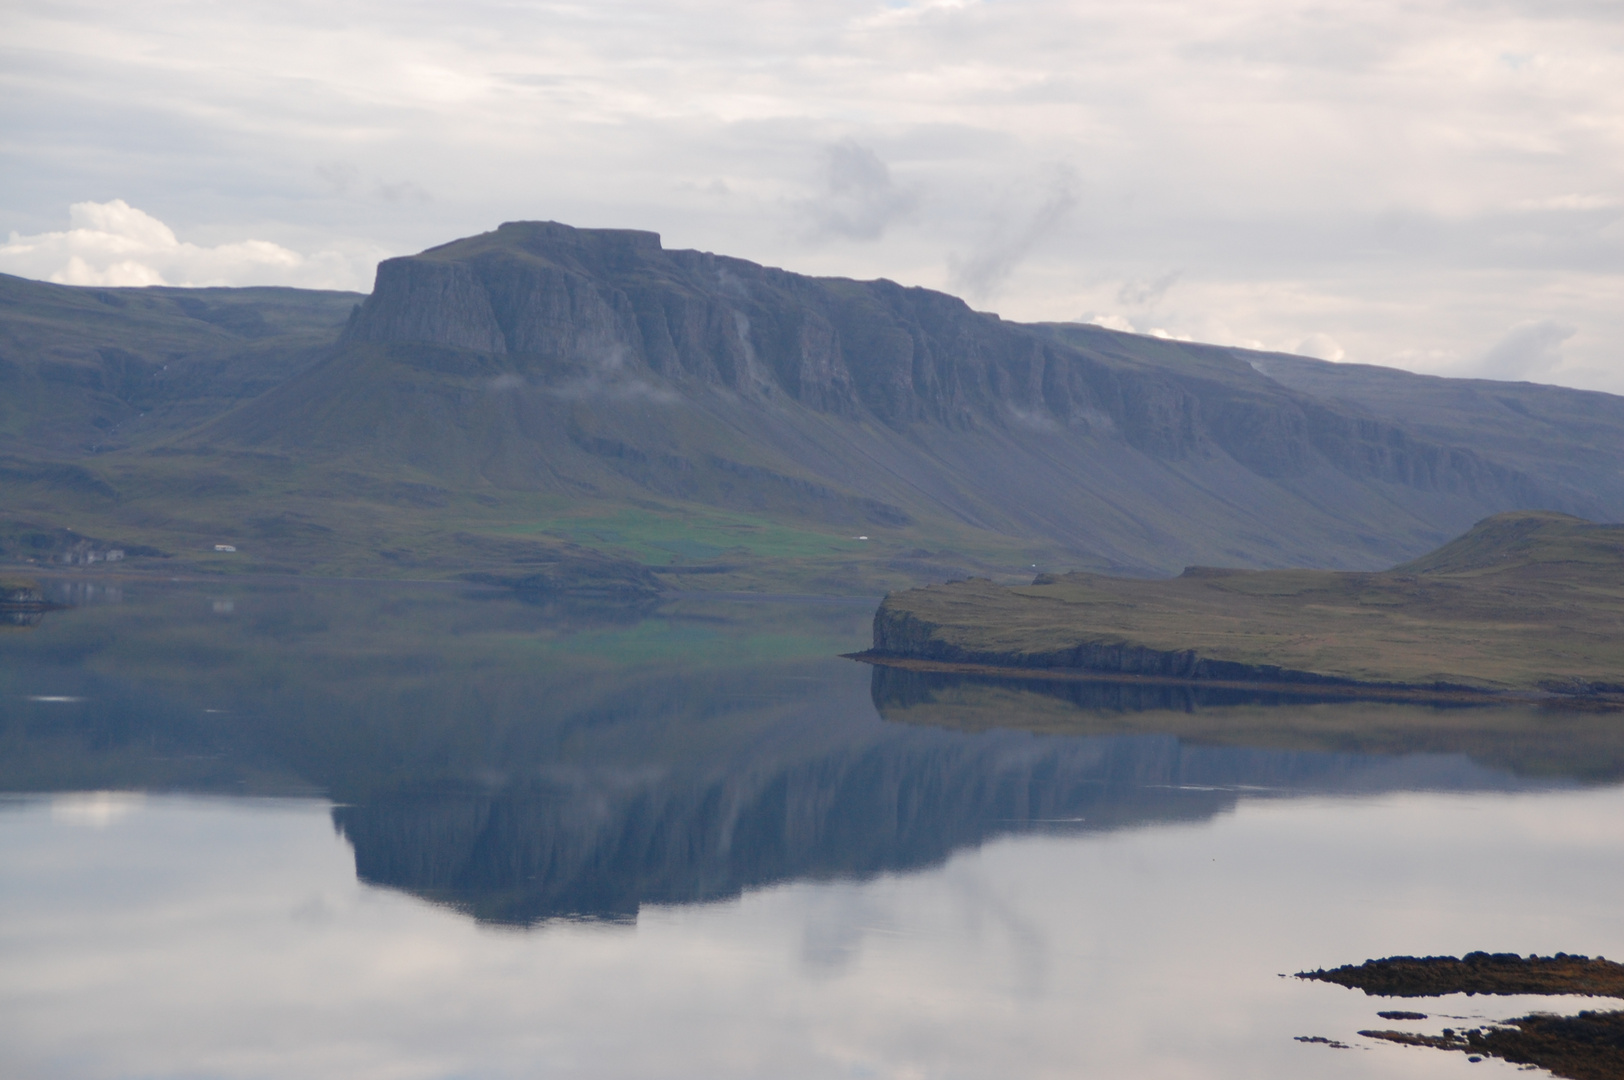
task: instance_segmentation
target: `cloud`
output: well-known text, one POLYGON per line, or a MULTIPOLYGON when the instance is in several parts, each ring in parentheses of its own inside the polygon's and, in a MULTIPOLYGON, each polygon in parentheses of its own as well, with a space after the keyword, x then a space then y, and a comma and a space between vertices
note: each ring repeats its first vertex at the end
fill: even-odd
POLYGON ((825 188, 819 197, 805 204, 815 235, 839 236, 862 240, 878 240, 890 224, 912 212, 919 201, 915 192, 898 187, 893 181, 887 164, 872 150, 849 138, 825 148, 826 167, 825 188))
POLYGON ((1173 270, 1148 279, 1137 279, 1124 282, 1118 292, 1118 301, 1125 305, 1147 307, 1156 305, 1180 277, 1183 271, 1173 270))
POLYGON ((1346 350, 1330 335, 1322 332, 1315 332, 1302 339, 1290 351, 1298 355, 1334 362, 1341 362, 1346 356, 1346 350))
POLYGON ((1150 324, 1148 316, 1135 320, 1113 313, 1086 315, 1073 321, 1098 326, 1110 330, 1184 342, 1206 341, 1210 343, 1238 344, 1244 347, 1254 347, 1258 343, 1220 340, 1224 335, 1210 335, 1206 338, 1199 338, 1190 334, 1150 324))
POLYGON ((1553 319, 1536 320, 1525 321, 1511 327, 1499 341, 1482 355, 1467 373, 1485 378, 1518 381, 1548 374, 1563 363, 1562 345, 1577 332, 1577 328, 1553 319))
POLYGON ((1536 211, 1578 211, 1582 212, 1617 209, 1624 201, 1615 196, 1607 195, 1570 193, 1563 195, 1519 200, 1516 204, 1516 209, 1536 211))
POLYGON ((359 178, 359 169, 351 163, 339 161, 320 163, 315 168, 315 173, 329 188, 335 195, 347 195, 359 178))
POLYGON ((0 250, 0 271, 64 284, 84 286, 225 285, 279 284, 327 287, 355 277, 348 259, 334 251, 307 257, 270 241, 251 239, 208 247, 181 241, 165 222, 117 198, 106 203, 86 202, 71 204, 69 230, 25 236, 13 232, 0 250))
MULTIPOLYGON (((993 297, 1002 316, 1033 320, 1104 311, 1207 340, 1209 325, 1279 349, 1324 332, 1361 363, 1469 354, 1484 328, 1549 318, 1579 326, 1554 377, 1624 392, 1618 345, 1624 338, 1624 170, 1607 117, 1624 116, 1624 81, 1613 77, 1624 38, 1615 3, 1457 3, 1167 0, 1137 5, 1024 0, 1021 4, 895 0, 749 5, 713 0, 626 0, 614 6, 500 3, 382 5, 354 0, 322 7, 261 2, 159 7, 80 0, 72 5, 13 5, 0 79, 7 182, 0 233, 56 230, 65 192, 114 192, 198 245, 258 237, 305 255, 305 282, 319 250, 414 251, 522 218, 657 230, 671 247, 695 247, 813 273, 872 277, 993 297), (1050 161, 1070 162, 1076 177, 1049 189, 1031 179, 1050 161), (1044 242, 1041 210, 1050 195, 1051 219, 1087 244, 1044 242), (1171 266, 1186 270, 1164 296, 1155 290, 1171 266)), ((81 258, 71 273, 204 280, 145 257, 81 258)), ((28 273, 70 273, 66 254, 28 273)))
POLYGON ((883 9, 858 22, 871 26, 883 27, 889 24, 915 22, 936 13, 958 11, 970 6, 979 0, 888 0, 883 9))
POLYGON ((1075 174, 1064 165, 1052 168, 1046 192, 1040 203, 1017 224, 1000 227, 967 258, 950 260, 952 281, 956 287, 976 297, 987 297, 1002 286, 1020 264, 1066 217, 1078 203, 1075 174))
POLYGON ((388 183, 380 181, 373 187, 373 193, 376 198, 388 203, 409 202, 421 204, 433 201, 432 195, 422 187, 410 181, 388 183))
POLYGON ((1094 315, 1086 321, 1094 325, 1121 332, 1130 333, 1135 333, 1139 332, 1131 321, 1124 317, 1116 314, 1094 315))

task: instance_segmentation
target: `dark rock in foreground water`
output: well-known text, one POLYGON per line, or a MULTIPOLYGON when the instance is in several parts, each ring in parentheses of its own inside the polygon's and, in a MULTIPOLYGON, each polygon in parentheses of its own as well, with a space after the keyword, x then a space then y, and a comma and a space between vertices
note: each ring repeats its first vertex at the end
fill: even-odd
POLYGON ((1392 957, 1333 969, 1299 973, 1300 978, 1323 981, 1363 990, 1368 996, 1417 997, 1462 993, 1473 995, 1565 994, 1624 997, 1624 964, 1596 958, 1559 953, 1551 957, 1523 956, 1513 953, 1472 952, 1459 959, 1450 956, 1392 957))
POLYGON ((1477 1061, 1480 1056, 1496 1057, 1512 1063, 1536 1066, 1568 1080, 1618 1080, 1624 1076, 1624 1011, 1600 1012, 1585 1011, 1571 1017, 1538 1013, 1507 1021, 1502 1025, 1456 1033, 1448 1029, 1439 1037, 1396 1031, 1360 1031, 1359 1035, 1402 1044, 1463 1051, 1477 1061))
MULTIPOLYGON (((1299 973, 1299 978, 1330 982, 1380 996, 1403 997, 1438 996, 1455 993, 1499 995, 1572 995, 1624 997, 1624 965, 1596 957, 1559 953, 1549 957, 1503 953, 1472 952, 1465 956, 1391 957, 1333 969, 1299 973)), ((1437 1035, 1395 1030, 1360 1030, 1359 1036, 1406 1045, 1464 1052, 1475 1062, 1487 1057, 1542 1068, 1568 1080, 1621 1080, 1624 1076, 1624 1011, 1585 1011, 1573 1016, 1536 1013, 1460 1032, 1446 1027, 1437 1035)), ((1424 1020, 1427 1015, 1400 1009, 1377 1013, 1388 1020, 1424 1020)))

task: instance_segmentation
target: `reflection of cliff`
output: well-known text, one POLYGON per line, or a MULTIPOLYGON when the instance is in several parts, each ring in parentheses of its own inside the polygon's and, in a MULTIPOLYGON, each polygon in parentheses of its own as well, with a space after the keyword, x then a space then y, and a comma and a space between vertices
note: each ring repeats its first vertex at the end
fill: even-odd
MULTIPOLYGON (((1191 713, 1199 710, 1243 706, 1273 706, 1347 703, 1347 696, 1316 693, 1313 685, 1288 684, 1247 686, 1203 683, 1198 681, 1164 682, 1091 681, 1085 676, 1067 679, 987 677, 877 665, 872 670, 872 694, 876 707, 890 718, 913 721, 915 716, 892 715, 914 708, 945 713, 957 706, 975 708, 970 702, 977 696, 997 693, 1035 695, 1024 707, 997 714, 985 711, 980 724, 949 723, 945 726, 1001 727, 1012 716, 1026 720, 1016 726, 1030 729, 1030 709, 1037 705, 1039 715, 1049 716, 1060 703, 1085 712, 1108 714, 1155 712, 1191 713)), ((1120 730, 1108 725, 1101 730, 1120 730)))
POLYGON ((1003 728, 1052 734, 1093 735, 1157 732, 1175 735, 1192 743, 1370 754, 1462 754, 1488 767, 1530 776, 1556 776, 1588 782, 1609 782, 1624 778, 1624 726, 1616 712, 1566 711, 1527 705, 1469 707, 1364 701, 1351 702, 1282 690, 1237 690, 1186 684, 1165 685, 993 678, 875 667, 870 681, 875 708, 889 721, 969 731, 1003 728))
POLYGON ((1155 822, 1203 820, 1231 808, 1243 791, 1297 792, 1501 786, 1504 779, 1448 758, 1373 759, 1360 756, 1185 746, 1172 737, 1044 738, 1008 732, 979 735, 895 728, 867 746, 784 763, 762 760, 724 772, 650 775, 583 772, 513 785, 492 793, 403 794, 334 809, 335 823, 354 846, 358 875, 369 882, 405 889, 493 922, 527 924, 555 917, 631 919, 641 904, 717 900, 781 880, 867 876, 928 866, 994 837, 1035 828, 1108 830, 1155 822))

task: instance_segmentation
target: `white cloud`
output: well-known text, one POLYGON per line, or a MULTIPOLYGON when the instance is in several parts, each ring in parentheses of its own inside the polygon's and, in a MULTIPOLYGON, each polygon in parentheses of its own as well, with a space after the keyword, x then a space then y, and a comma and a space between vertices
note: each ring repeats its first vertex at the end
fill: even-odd
POLYGON ((1615 196, 1592 194, 1567 194, 1565 195, 1518 200, 1517 209, 1540 211, 1587 211, 1606 210, 1620 207, 1624 202, 1615 196))
POLYGON ((1339 363, 1345 358, 1346 352, 1334 338, 1322 332, 1316 332, 1305 337, 1290 351, 1301 355, 1339 363))
POLYGON ((69 230, 24 236, 14 232, 0 249, 0 271, 64 284, 86 286, 131 286, 172 285, 195 286, 273 284, 318 287, 350 287, 355 276, 350 260, 336 252, 323 252, 310 258, 270 241, 252 239, 206 246, 181 241, 167 224, 120 199, 103 203, 85 202, 71 204, 69 230))
POLYGON ((1138 333, 1132 322, 1126 318, 1115 314, 1105 314, 1091 317, 1088 321, 1095 325, 1108 329, 1128 333, 1138 333))
POLYGON ((1492 379, 1515 380, 1533 380, 1549 375, 1563 363, 1562 345, 1577 333, 1577 328, 1552 319, 1523 321, 1514 326, 1463 373, 1492 379))
POLYGON ((1024 210, 999 208, 992 229, 966 258, 950 257, 951 277, 954 286, 977 298, 989 297, 999 291, 1011 277, 1019 265, 1044 241, 1051 238, 1064 220, 1076 206, 1079 200, 1075 173, 1067 166, 1054 166, 1049 169, 1044 191, 1036 206, 1024 210))
POLYGON ((1118 291, 1118 300, 1125 305, 1141 307, 1155 307, 1178 280, 1182 272, 1177 269, 1151 277, 1125 281, 1118 291))
POLYGON ((894 183, 888 166, 874 151, 849 138, 825 148, 826 175, 823 193, 805 204, 815 236, 830 235, 862 240, 878 240, 890 224, 912 212, 918 201, 917 193, 894 183))

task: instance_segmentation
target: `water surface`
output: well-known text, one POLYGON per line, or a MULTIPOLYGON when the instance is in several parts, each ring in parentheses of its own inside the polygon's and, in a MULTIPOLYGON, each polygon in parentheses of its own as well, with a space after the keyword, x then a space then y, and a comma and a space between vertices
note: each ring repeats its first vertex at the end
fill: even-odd
MULTIPOLYGON (((1279 974, 1384 955, 1499 950, 1624 954, 1624 795, 1611 728, 1581 717, 1390 706, 1122 700, 1007 685, 894 681, 836 655, 865 645, 872 605, 840 601, 685 597, 656 606, 538 605, 463 587, 304 583, 191 584, 80 578, 54 584, 77 607, 0 636, 0 844, 0 1059, 8 1075, 51 1077, 1119 1077, 1480 1076, 1512 1067, 1357 1039, 1383 1002, 1279 974), (1294 1041, 1315 1034, 1351 1043, 1347 1051, 1294 1041)), ((1510 1016, 1545 1002, 1467 999, 1421 1006, 1438 1014, 1510 1016)))

